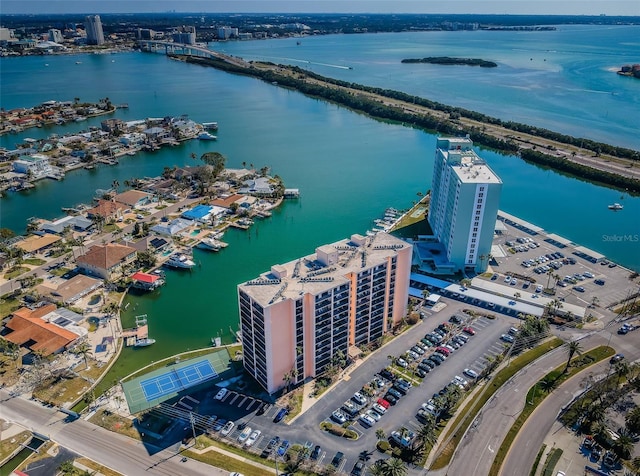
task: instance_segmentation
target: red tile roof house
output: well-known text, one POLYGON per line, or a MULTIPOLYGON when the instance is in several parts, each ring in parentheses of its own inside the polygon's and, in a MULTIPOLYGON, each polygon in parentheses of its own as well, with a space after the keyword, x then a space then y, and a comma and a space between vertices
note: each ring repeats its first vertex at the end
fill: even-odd
POLYGON ((6 327, 10 332, 3 336, 9 341, 27 348, 33 352, 38 351, 44 356, 61 352, 76 340, 80 336, 55 324, 46 321, 41 318, 57 309, 56 304, 49 304, 33 310, 25 307, 18 310, 13 313, 11 319, 7 322, 6 327))
POLYGON ((103 279, 110 280, 116 277, 121 277, 125 273, 124 269, 135 261, 137 250, 131 247, 117 244, 108 244, 104 245, 96 245, 91 247, 86 254, 80 256, 75 260, 82 273, 91 276, 97 276, 103 279))

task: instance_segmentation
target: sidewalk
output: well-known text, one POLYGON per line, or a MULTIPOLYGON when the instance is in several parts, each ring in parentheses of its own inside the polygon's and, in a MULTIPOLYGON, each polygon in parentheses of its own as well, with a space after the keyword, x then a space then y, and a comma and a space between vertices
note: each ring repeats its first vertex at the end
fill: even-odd
POLYGON ((261 464, 250 459, 245 458, 229 451, 223 449, 217 446, 210 446, 202 449, 198 449, 193 446, 189 447, 182 446, 182 449, 190 451, 197 454, 201 455, 207 452, 212 451, 222 454, 232 459, 234 459, 256 467, 270 474, 275 474, 275 469, 271 467, 261 464))

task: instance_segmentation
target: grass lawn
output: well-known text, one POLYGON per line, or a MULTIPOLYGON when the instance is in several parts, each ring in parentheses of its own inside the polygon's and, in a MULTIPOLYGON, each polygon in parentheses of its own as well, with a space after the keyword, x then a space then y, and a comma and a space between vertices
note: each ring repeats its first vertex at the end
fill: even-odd
POLYGON ((103 410, 99 410, 96 414, 91 417, 89 421, 110 431, 114 431, 138 440, 142 440, 140 434, 133 424, 132 420, 110 412, 106 412, 103 410))
POLYGON ((615 354, 615 349, 605 346, 600 346, 572 359, 573 365, 570 366, 567 372, 563 372, 565 363, 547 374, 529 389, 527 396, 527 403, 522 411, 513 424, 497 452, 495 457, 489 474, 494 476, 499 474, 502 465, 516 436, 528 418, 535 409, 549 394, 541 389, 546 381, 553 381, 557 386, 583 370, 615 354))
POLYGON ((94 461, 87 458, 82 457, 76 459, 75 462, 76 462, 91 469, 91 470, 99 473, 105 476, 121 476, 121 473, 106 467, 99 464, 94 461))
POLYGON ((13 268, 4 275, 4 278, 8 280, 16 277, 26 272, 30 271, 30 268, 22 266, 19 266, 21 267, 13 268))
POLYGON ((45 379, 34 389, 33 394, 36 399, 47 402, 62 406, 68 402, 73 402, 80 398, 85 391, 90 387, 90 383, 86 379, 97 380, 101 375, 104 369, 97 366, 97 361, 88 358, 89 369, 86 369, 83 362, 77 367, 76 372, 85 378, 76 377, 74 378, 67 378, 60 376, 52 377, 45 379))
POLYGON ((37 266, 39 266, 46 263, 46 261, 42 259, 38 258, 28 258, 30 259, 25 259, 22 261, 26 264, 37 266))
POLYGON ((509 365, 497 373, 485 386, 472 401, 468 401, 466 405, 458 411, 458 415, 444 435, 445 445, 431 464, 430 470, 436 470, 444 468, 449 464, 454 453, 464 434, 484 405, 509 379, 527 365, 536 360, 546 353, 562 345, 563 341, 558 338, 554 338, 524 353, 513 359, 509 365))
POLYGON ((60 267, 52 270, 48 272, 55 276, 60 277, 67 273, 68 272, 72 270, 69 268, 64 267, 60 267))
POLYGON ((6 317, 14 311, 18 309, 22 306, 20 302, 17 298, 4 298, 0 300, 0 319, 6 317))
POLYGON ((11 454, 17 449, 31 437, 31 432, 27 431, 24 431, 10 438, 5 439, 0 442, 0 461, 7 457, 11 454))

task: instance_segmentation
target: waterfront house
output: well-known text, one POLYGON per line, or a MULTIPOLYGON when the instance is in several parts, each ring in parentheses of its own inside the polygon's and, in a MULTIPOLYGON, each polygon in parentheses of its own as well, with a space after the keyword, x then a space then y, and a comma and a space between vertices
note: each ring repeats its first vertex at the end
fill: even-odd
POLYGON ((65 281, 58 285, 54 285, 50 282, 46 281, 42 284, 36 287, 36 291, 45 299, 51 302, 67 305, 73 304, 85 296, 99 288, 105 283, 102 280, 79 274, 65 281))
POLYGON ((44 222, 39 227, 40 230, 48 233, 59 235, 63 234, 67 228, 76 231, 83 232, 93 226, 93 222, 88 218, 81 216, 67 216, 57 220, 44 222))
POLYGON ((61 352, 67 348, 80 337, 86 335, 86 330, 76 325, 82 320, 82 316, 66 309, 58 309, 55 304, 49 304, 33 309, 24 307, 14 312, 5 327, 4 339, 26 348, 32 352, 38 352, 45 356, 61 352))
POLYGON ((118 244, 109 243, 105 245, 97 245, 93 246, 83 255, 76 258, 76 263, 81 272, 90 276, 97 276, 103 279, 108 280, 120 277, 125 273, 125 268, 130 265, 135 261, 137 254, 137 250, 131 247, 118 244))
POLYGON ((120 216, 121 216, 121 212, 126 208, 123 205, 110 200, 99 200, 97 205, 91 209, 87 210, 87 216, 91 219, 101 217, 106 221, 114 220, 120 216))
POLYGON ((29 175, 30 173, 34 178, 38 178, 46 176, 52 173, 52 168, 49 162, 49 158, 47 156, 36 154, 29 156, 25 156, 13 162, 12 167, 15 172, 29 175))
POLYGON ((129 190, 122 193, 118 194, 114 197, 114 201, 127 207, 128 208, 138 208, 151 203, 152 199, 152 195, 148 193, 142 191, 134 190, 129 190))
POLYGON ((180 218, 178 218, 168 222, 159 224, 151 227, 151 231, 161 235, 174 236, 194 225, 191 221, 180 218))
POLYGON ((61 240, 61 237, 52 234, 46 233, 42 235, 31 235, 24 239, 16 243, 16 247, 20 248, 26 253, 36 253, 44 251, 55 243, 61 240))
POLYGON ((169 240, 162 237, 154 236, 146 236, 134 242, 125 242, 125 244, 134 248, 139 251, 147 251, 158 252, 164 249, 171 244, 169 240))

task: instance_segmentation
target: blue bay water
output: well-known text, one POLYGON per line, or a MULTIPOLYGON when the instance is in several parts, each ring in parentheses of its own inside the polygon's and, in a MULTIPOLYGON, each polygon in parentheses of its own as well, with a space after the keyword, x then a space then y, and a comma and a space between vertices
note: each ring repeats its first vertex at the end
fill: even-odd
MULTIPOLYGON (((364 233, 387 206, 406 208, 430 187, 435 136, 415 129, 379 122, 336 106, 250 78, 225 74, 216 70, 172 61, 160 55, 130 53, 113 55, 1 59, 1 102, 6 109, 36 104, 49 99, 70 100, 77 96, 89 102, 107 96, 115 103, 128 102, 129 110, 118 110, 114 116, 128 120, 186 113, 196 121, 219 121, 218 143, 191 141, 180 146, 120 159, 120 166, 70 172, 63 182, 40 182, 34 191, 8 195, 0 200, 0 226, 22 231, 29 216, 52 218, 62 215, 59 208, 90 201, 95 190, 135 177, 160 175, 164 166, 197 165, 189 156, 216 149, 227 156, 229 167, 240 167, 242 163, 271 167, 273 173, 281 176, 287 186, 301 188, 300 200, 287 202, 268 219, 259 221, 248 232, 233 230, 224 235, 230 246, 220 253, 194 252, 199 265, 191 272, 168 272, 168 285, 147 296, 126 298, 130 305, 124 316, 124 325, 131 325, 135 314, 147 313, 150 317, 151 334, 160 344, 136 351, 128 350, 120 365, 130 368, 182 350, 205 346, 217 333, 230 340, 230 328, 237 329, 236 285, 269 269, 273 265, 313 252, 316 246, 357 233, 364 233)), ((596 250, 629 267, 640 270, 638 243, 613 241, 607 237, 639 234, 640 199, 624 195, 624 211, 613 214, 606 205, 622 199, 620 192, 526 164, 517 158, 479 150, 504 181, 501 209, 596 250)), ((306 48, 310 42, 318 52, 317 62, 340 65, 328 55, 340 46, 349 51, 341 41, 378 42, 383 35, 306 38, 299 47, 294 43, 289 48, 306 48)), ((26 137, 44 137, 54 131, 60 134, 88 127, 86 123, 36 130, 0 137, 0 146, 10 148, 26 137)), ((393 74, 383 74, 380 66, 378 75, 360 77, 355 81, 409 91, 423 87, 422 80, 412 86, 406 77, 404 88, 393 74)), ((398 57, 427 56, 406 53, 412 35, 387 36, 384 48, 402 50, 398 57)), ((224 48, 279 48, 290 40, 223 44, 224 48)), ((607 133, 612 142, 625 140, 625 131, 612 126, 607 133)), ((566 97, 566 108, 580 109, 585 105, 566 97)), ((545 111, 533 98, 525 107, 545 111)), ((559 118, 568 127, 575 127, 575 120, 559 118)), ((481 50, 467 56, 486 57, 481 50)), ((341 74, 356 72, 333 67, 341 74)), ((452 99, 465 96, 449 91, 452 99)), ((587 47, 573 43, 571 49, 587 47)), ((510 33, 502 39, 519 37, 510 33)), ((88 124, 99 124, 101 117, 88 124)), ((626 80, 608 72, 612 78, 626 80)))

